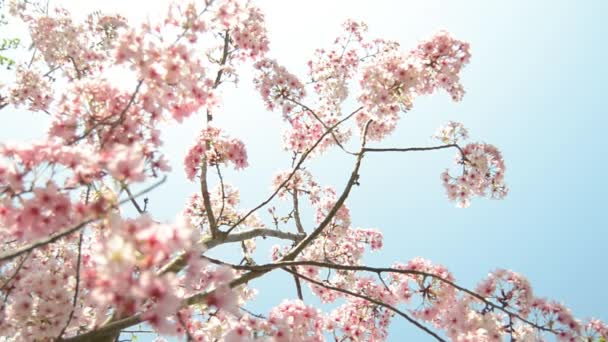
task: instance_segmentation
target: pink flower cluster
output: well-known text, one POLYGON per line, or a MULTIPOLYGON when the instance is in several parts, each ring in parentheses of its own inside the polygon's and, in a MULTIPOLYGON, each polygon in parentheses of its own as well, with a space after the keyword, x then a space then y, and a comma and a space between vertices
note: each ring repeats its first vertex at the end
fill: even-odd
POLYGON ((355 75, 361 59, 360 55, 361 53, 358 48, 363 44, 363 35, 367 30, 367 26, 363 23, 350 20, 344 23, 343 27, 345 32, 336 39, 331 49, 317 49, 313 58, 308 62, 309 70, 309 74, 314 83, 314 91, 321 96, 321 100, 330 108, 334 110, 338 109, 340 104, 347 98, 349 91, 349 86, 348 81, 355 75))
POLYGON ((100 16, 90 15, 87 19, 87 24, 74 23, 69 12, 62 8, 55 8, 52 15, 38 13, 36 6, 30 3, 25 3, 17 13, 29 26, 33 44, 41 54, 44 61, 50 68, 68 66, 62 70, 72 79, 80 78, 86 74, 94 74, 103 70, 103 64, 107 60, 117 29, 126 26, 126 20, 120 16, 100 16))
POLYGON ((205 162, 212 166, 218 164, 231 162, 237 170, 242 169, 248 166, 247 159, 247 155, 244 143, 236 138, 229 138, 223 135, 221 129, 210 126, 202 130, 195 145, 188 152, 184 162, 187 178, 193 180, 202 162, 205 162))
POLYGON ((10 145, 0 145, 0 156, 6 160, 0 163, 0 189, 3 195, 12 195, 4 197, 0 203, 0 223, 5 228, 2 233, 2 238, 7 240, 12 239, 23 242, 48 235, 104 213, 110 207, 116 204, 101 197, 87 204, 72 200, 71 196, 79 186, 91 184, 95 180, 101 180, 106 172, 125 182, 136 182, 144 180, 143 165, 137 150, 122 146, 105 155, 97 156, 87 149, 75 146, 67 146, 45 142, 28 146, 10 145), (56 172, 64 171, 63 185, 55 184, 52 173, 47 181, 38 175, 48 166, 56 172))
POLYGON ((19 66, 16 71, 16 82, 10 90, 9 102, 16 106, 27 104, 30 111, 44 111, 48 110, 53 98, 50 86, 46 79, 39 73, 33 70, 29 70, 19 66))
POLYGON ((429 94, 439 87, 445 89, 452 97, 453 101, 460 101, 465 93, 462 86, 459 82, 459 75, 463 67, 469 63, 471 55, 469 49, 469 44, 454 38, 447 32, 441 31, 435 35, 430 39, 419 44, 417 48, 412 51, 411 55, 416 58, 422 66, 421 71, 421 86, 419 92, 429 94))
MULTIPOLYGON (((143 171, 144 161, 153 175, 170 170, 167 161, 158 149, 162 144, 160 137, 160 132, 156 127, 159 118, 149 114, 140 106, 132 102, 133 94, 115 88, 107 81, 90 82, 82 81, 75 83, 69 94, 62 97, 54 113, 49 133, 49 139, 59 139, 70 145, 78 143, 95 146, 101 155, 113 155, 122 151, 137 150, 130 152, 135 159, 130 163, 138 163, 138 170, 143 171)), ((141 171, 137 177, 142 180, 141 171)))
MULTIPOLYGON (((385 341, 388 337, 388 329, 393 315, 391 311, 380 307, 364 299, 356 298, 349 298, 346 303, 333 310, 329 315, 328 331, 332 332, 337 335, 342 339, 356 341, 385 341)), ((384 287, 375 283, 369 279, 359 279, 356 283, 359 287, 361 291, 370 297, 377 299, 385 300, 389 299, 390 295, 384 287)))
POLYGON ((294 171, 290 170, 282 171, 274 176, 272 190, 279 190, 278 193, 279 198, 284 199, 290 199, 287 194, 290 192, 297 191, 298 193, 307 195, 311 203, 315 204, 319 202, 321 193, 321 188, 315 180, 310 172, 306 170, 299 169, 294 171))
POLYGON ((84 265, 84 285, 92 291, 91 296, 100 307, 112 306, 121 314, 131 314, 143 309, 148 320, 153 324, 160 324, 170 315, 175 314, 180 304, 177 288, 178 280, 174 274, 157 275, 157 269, 168 261, 174 253, 182 250, 189 251, 196 255, 198 247, 195 246, 197 234, 195 230, 181 222, 172 225, 156 224, 147 214, 134 219, 124 219, 114 213, 105 225, 95 232, 98 243, 91 247, 91 257, 84 265))
MULTIPOLYGON (((20 266, 20 271, 8 288, 2 290, 9 294, 1 305, 0 324, 0 335, 19 341, 50 340, 55 339, 67 323, 70 310, 66 309, 72 307, 73 293, 76 282, 76 272, 77 251, 69 246, 78 240, 73 236, 59 243, 49 246, 44 250, 35 251, 16 260, 12 263, 3 263, 2 268, 9 274, 14 274, 20 266), (55 257, 49 258, 49 253, 55 257)), ((90 329, 100 317, 96 315, 103 310, 94 306, 81 291, 78 297, 79 304, 76 308, 71 322, 74 328, 83 327, 90 329)), ((76 331, 73 329, 68 329, 69 334, 76 331)))
POLYGON ((324 324, 323 317, 317 309, 311 306, 307 306, 301 301, 285 301, 271 310, 269 317, 268 322, 273 328, 271 334, 277 341, 323 341, 322 329, 324 324))
POLYGON ((533 298, 532 288, 527 279, 519 274, 509 270, 499 269, 492 273, 483 281, 478 286, 476 292, 481 295, 487 298, 493 298, 505 306, 516 309, 520 313, 525 316, 529 313, 533 298))
POLYGON ((277 108, 281 109, 286 117, 293 109, 294 107, 292 100, 299 101, 305 96, 305 91, 304 86, 295 75, 289 73, 285 67, 279 65, 275 60, 267 59, 262 59, 255 64, 255 68, 260 72, 254 80, 255 85, 266 105, 269 110, 273 110, 277 108))
MULTIPOLYGON (((211 207, 218 226, 226 225, 230 225, 238 221, 244 215, 238 207, 240 203, 240 197, 238 189, 229 184, 224 184, 223 188, 219 185, 215 188, 209 191, 211 207)), ((185 218, 189 221, 192 226, 200 228, 203 233, 209 233, 209 229, 208 218, 203 200, 200 193, 195 193, 190 198, 183 211, 185 218)), ((265 225, 259 218, 257 214, 253 214, 240 224, 238 228, 246 227, 259 228, 265 227, 265 225)), ((244 243, 248 244, 252 241, 248 240, 244 243)), ((255 248, 255 244, 253 244, 250 248, 255 248)))
POLYGON ((119 37, 115 56, 117 64, 128 63, 137 70, 139 76, 145 86, 140 97, 143 109, 155 117, 160 117, 165 110, 170 112, 173 118, 179 122, 200 109, 210 108, 216 105, 218 100, 213 91, 213 80, 209 78, 201 60, 193 56, 193 50, 183 43, 172 44, 167 46, 163 41, 157 41, 153 30, 144 27, 143 32, 129 31, 119 37))
POLYGON ((432 93, 436 88, 444 88, 450 93, 454 101, 459 101, 465 92, 459 82, 459 74, 464 65, 468 63, 470 57, 468 44, 455 39, 445 32, 440 32, 429 40, 420 44, 418 48, 405 55, 401 54, 395 49, 389 49, 375 56, 365 65, 360 81, 362 91, 358 99, 363 104, 365 111, 361 112, 357 121, 362 130, 369 119, 373 121, 369 128, 369 138, 373 140, 381 139, 393 131, 396 126, 399 112, 410 110, 416 95, 432 93))
POLYGON ((265 26, 264 15, 259 8, 252 6, 247 7, 248 14, 247 19, 244 20, 237 25, 232 29, 231 34, 235 44, 240 49, 241 59, 250 58, 254 60, 264 56, 269 51, 269 42, 265 26))
POLYGON ((474 196, 485 196, 489 194, 491 198, 502 199, 507 195, 508 189, 504 183, 505 163, 499 150, 493 145, 482 143, 471 143, 463 147, 458 146, 459 141, 468 139, 468 131, 461 123, 449 122, 445 127, 440 128, 434 137, 446 144, 454 146, 459 150, 455 160, 457 165, 462 165, 462 174, 456 177, 452 176, 448 168, 440 175, 449 199, 453 201, 457 201, 457 205, 464 208, 470 206, 470 198, 474 196))
POLYGON ((455 177, 451 176, 448 169, 442 173, 441 178, 446 189, 448 197, 451 201, 456 201, 459 207, 469 207, 471 196, 486 196, 488 193, 492 198, 501 199, 508 193, 508 189, 504 183, 504 176, 505 168, 504 161, 500 152, 493 145, 481 143, 472 143, 465 146, 456 159, 462 158, 458 163, 463 165, 463 171, 462 175, 455 177))
POLYGON ((278 342, 297 341, 317 342, 324 341, 323 331, 325 327, 326 321, 325 317, 314 307, 305 305, 302 301, 297 300, 291 301, 286 300, 271 310, 268 318, 256 318, 249 315, 243 315, 239 320, 232 322, 222 340, 228 342, 265 341, 274 341, 278 342))
MULTIPOLYGON (((325 129, 322 123, 313 119, 313 115, 309 112, 303 111, 298 113, 295 113, 288 118, 290 126, 286 131, 284 137, 286 149, 299 153, 303 153, 310 149, 321 137, 325 133, 325 129)), ((316 149, 315 151, 318 152, 322 151, 329 146, 332 141, 331 136, 327 136, 316 149)))

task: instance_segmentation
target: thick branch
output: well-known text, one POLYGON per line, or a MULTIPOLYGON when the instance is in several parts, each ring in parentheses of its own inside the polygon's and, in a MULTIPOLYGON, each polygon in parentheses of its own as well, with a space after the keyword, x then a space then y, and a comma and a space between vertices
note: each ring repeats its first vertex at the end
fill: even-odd
POLYGON ((59 232, 52 234, 46 238, 44 238, 32 243, 18 248, 0 255, 0 261, 9 260, 13 258, 50 243, 52 243, 68 235, 77 231, 82 228, 88 224, 93 222, 97 220, 97 218, 93 219, 86 220, 75 226, 64 231, 59 232))
MULTIPOLYGON (((207 160, 206 156, 202 159, 201 168, 200 181, 201 193, 202 194, 205 211, 209 224, 211 234, 212 238, 217 237, 218 233, 217 223, 214 216, 209 194, 207 182, 207 160)), ((209 148, 209 146, 206 147, 209 148)))
MULTIPOLYGON (((300 241, 305 235, 299 234, 291 233, 273 229, 261 228, 257 228, 228 235, 215 239, 207 236, 198 241, 198 243, 204 245, 208 250, 224 243, 240 242, 257 237, 272 237, 294 241, 300 241)), ((186 258, 187 254, 183 253, 174 258, 156 273, 160 275, 167 273, 176 273, 186 266, 186 258)))
POLYGON ((208 248, 213 247, 220 243, 238 242, 250 239, 256 237, 276 237, 276 238, 294 241, 300 241, 304 236, 304 234, 298 234, 287 232, 282 231, 274 229, 260 228, 249 230, 241 232, 233 233, 227 236, 218 243, 207 243, 208 248))
POLYGON ((293 196, 294 212, 294 218, 296 226, 297 229, 300 234, 304 234, 306 232, 305 231, 302 224, 300 216, 299 209, 298 193, 297 189, 294 189, 292 196, 293 196))

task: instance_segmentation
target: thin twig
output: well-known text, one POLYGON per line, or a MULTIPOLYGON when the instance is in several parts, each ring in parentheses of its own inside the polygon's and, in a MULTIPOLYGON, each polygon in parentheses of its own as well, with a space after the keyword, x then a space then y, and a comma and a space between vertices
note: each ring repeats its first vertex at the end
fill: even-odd
POLYGON ((128 186, 129 185, 124 184, 122 187, 125 191, 127 194, 129 199, 139 214, 143 214, 145 212, 144 208, 143 210, 133 196, 128 186))
MULTIPOLYGON (((322 120, 316 112, 306 105, 294 99, 287 97, 285 99, 299 106, 303 109, 311 114, 325 129, 329 129, 329 128, 326 123, 322 120)), ((335 134, 332 130, 331 134, 334 140, 339 147, 345 152, 349 154, 354 155, 355 153, 348 151, 339 140, 335 134)))

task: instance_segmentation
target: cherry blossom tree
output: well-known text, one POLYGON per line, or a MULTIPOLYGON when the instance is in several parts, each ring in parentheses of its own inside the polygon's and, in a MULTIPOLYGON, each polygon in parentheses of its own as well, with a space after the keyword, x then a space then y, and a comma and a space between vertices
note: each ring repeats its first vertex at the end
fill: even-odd
POLYGON ((410 324, 438 341, 596 341, 608 338, 608 326, 596 319, 577 320, 563 304, 537 296, 524 276, 509 270, 496 269, 471 290, 460 285, 447 268, 420 257, 374 268, 363 263, 365 252, 383 249, 381 230, 356 227, 349 214, 348 197, 360 182, 360 169, 367 155, 454 150, 454 159, 436 173, 450 200, 463 209, 482 196, 500 200, 509 193, 505 181, 506 165, 497 146, 469 140, 469 133, 462 123, 449 122, 435 133, 436 143, 422 148, 382 145, 418 97, 442 91, 458 102, 465 94, 459 75, 470 59, 469 45, 446 32, 438 32, 407 51, 392 41, 368 37, 366 24, 348 20, 334 42, 313 52, 306 75, 295 75, 273 58, 262 12, 253 2, 237 0, 201 0, 171 5, 161 21, 132 26, 123 16, 94 13, 78 23, 67 9, 21 0, 13 0, 5 6, 28 27, 34 56, 15 64, 14 81, 0 89, 6 96, 3 113, 18 108, 46 114, 51 122, 43 139, 26 143, 0 142, 0 295, 0 335, 14 341, 113 341, 125 329, 144 322, 159 334, 194 341, 386 341, 390 324, 410 324), (249 209, 240 205, 239 191, 221 173, 229 168, 248 172, 247 145, 213 120, 223 112, 220 88, 230 87, 247 68, 255 73, 253 86, 270 113, 264 114, 285 122, 284 147, 292 156, 291 167, 267 178, 273 190, 259 196, 259 204, 249 209), (141 197, 161 185, 167 177, 186 177, 196 188, 174 222, 159 222, 141 197), (244 307, 257 293, 248 283, 273 272, 287 272, 293 279, 294 293, 266 313, 253 313, 244 307), (182 165, 170 165, 163 154, 162 122, 179 122, 196 115, 201 128, 182 165), (341 185, 320 184, 306 165, 331 149, 352 157, 352 170, 341 185), (240 244, 242 253, 232 260, 213 259, 209 252, 224 244, 240 244), (277 240, 269 262, 260 263, 255 243, 263 238, 277 240), (303 299, 306 290, 325 303, 335 303, 333 310, 323 311, 303 299), (118 72, 131 76, 132 84, 115 84, 108 75, 118 72), (305 226, 302 207, 312 209, 314 225, 305 226))

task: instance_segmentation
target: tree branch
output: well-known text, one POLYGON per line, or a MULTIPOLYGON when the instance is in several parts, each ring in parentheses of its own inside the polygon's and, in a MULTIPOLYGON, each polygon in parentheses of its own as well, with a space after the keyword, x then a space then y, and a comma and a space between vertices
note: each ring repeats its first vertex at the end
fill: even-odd
MULTIPOLYGON (((316 112, 306 105, 298 101, 288 97, 285 98, 285 99, 299 106, 303 109, 309 112, 326 130, 330 129, 324 121, 320 118, 316 112)), ((339 140, 335 134, 332 129, 331 134, 332 136, 337 145, 345 152, 348 154, 354 155, 355 153, 348 151, 339 140)))
MULTIPOLYGON (((331 222, 338 211, 342 206, 348 197, 353 186, 357 183, 359 177, 358 173, 364 153, 359 153, 357 156, 354 168, 348 181, 341 195, 325 218, 313 232, 305 238, 286 255, 280 261, 292 260, 307 246, 315 239, 319 236, 326 226, 331 222)), ((365 147, 367 130, 371 122, 371 120, 367 122, 364 132, 361 145, 361 151, 365 147)))
POLYGON ((305 235, 299 233, 297 234, 274 229, 262 228, 255 228, 257 229, 245 230, 247 231, 233 233, 220 240, 215 240, 219 242, 214 242, 210 241, 207 245, 208 249, 214 247, 222 243, 238 242, 246 240, 257 237, 274 237, 276 238, 294 241, 299 241, 303 239, 305 235))
POLYGON ((270 202, 279 192, 293 177, 307 158, 312 152, 330 132, 341 124, 346 121, 352 117, 364 107, 360 107, 354 111, 343 119, 337 122, 337 123, 330 127, 330 129, 323 133, 319 139, 315 143, 312 147, 303 154, 298 162, 295 166, 290 174, 277 188, 269 197, 257 206, 252 209, 248 212, 227 230, 227 234, 229 233, 240 224, 246 220, 249 216, 270 202))
POLYGON ((300 279, 295 267, 296 266, 292 267, 291 268, 291 269, 294 280, 296 287, 298 298, 302 301, 304 300, 303 297, 302 289, 300 279))
POLYGON ((306 260, 290 261, 280 261, 273 263, 261 265, 245 266, 229 264, 216 259, 204 257, 214 263, 223 264, 228 266, 237 270, 258 271, 266 271, 280 268, 284 269, 289 267, 302 266, 313 266, 338 270, 353 271, 363 271, 375 273, 379 275, 382 273, 392 273, 408 275, 416 275, 428 277, 435 279, 471 296, 485 304, 508 315, 509 317, 513 317, 530 326, 539 330, 559 334, 559 332, 553 329, 538 325, 510 310, 501 305, 496 304, 477 293, 461 286, 451 281, 431 273, 414 270, 409 270, 381 267, 358 266, 344 265, 322 262, 306 260))
MULTIPOLYGON (((203 200, 206 215, 209 223, 210 231, 212 238, 216 238, 218 235, 218 230, 216 221, 213 212, 211 205, 210 197, 208 189, 207 180, 207 160, 206 155, 203 158, 201 165, 200 183, 201 193, 203 200)), ((207 145, 207 150, 209 147, 207 145)))
POLYGON ((421 147, 399 148, 364 148, 361 153, 372 152, 404 152, 421 151, 425 151, 438 150, 452 148, 457 148, 460 152, 464 160, 465 158, 465 154, 461 147, 457 144, 449 144, 445 145, 436 146, 428 147, 421 147))
POLYGON ((304 234, 306 232, 305 231, 302 224, 299 212, 298 193, 297 189, 294 189, 292 196, 293 196, 294 210, 294 218, 296 226, 297 229, 300 234, 304 234))
POLYGON ((140 206, 133 196, 133 195, 128 186, 129 185, 124 184, 122 187, 122 188, 127 194, 129 199, 139 214, 143 214, 145 211, 140 206))
POLYGON ((360 298, 372 303, 386 308, 401 316, 414 325, 428 334, 432 336, 438 341, 447 342, 434 332, 395 307, 391 305, 377 300, 365 295, 336 287, 313 279, 293 271, 288 268, 281 268, 287 272, 296 275, 307 281, 322 287, 349 295, 355 297, 360 298))

